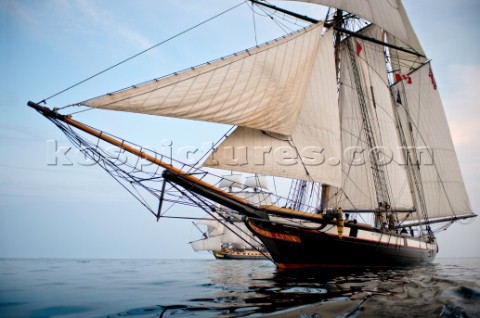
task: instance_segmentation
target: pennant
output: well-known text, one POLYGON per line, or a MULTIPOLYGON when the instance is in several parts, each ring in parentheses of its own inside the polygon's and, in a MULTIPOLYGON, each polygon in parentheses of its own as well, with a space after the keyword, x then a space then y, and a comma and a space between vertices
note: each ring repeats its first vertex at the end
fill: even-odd
POLYGON ((363 49, 363 46, 361 45, 359 41, 355 40, 356 48, 356 53, 358 57, 363 49))
POLYGON ((401 74, 397 73, 395 75, 395 82, 398 82, 402 80, 402 78, 401 74))

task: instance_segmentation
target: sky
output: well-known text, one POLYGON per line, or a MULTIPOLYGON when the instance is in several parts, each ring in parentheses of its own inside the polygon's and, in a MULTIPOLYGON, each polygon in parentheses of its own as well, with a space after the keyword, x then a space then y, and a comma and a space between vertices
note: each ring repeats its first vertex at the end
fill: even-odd
MULTIPOLYGON (((208 254, 193 252, 187 243, 200 235, 189 221, 162 219, 158 222, 135 200, 108 175, 98 167, 82 164, 82 157, 73 149, 63 156, 70 143, 57 128, 26 106, 28 100, 39 101, 110 66, 242 2, 238 0, 215 0, 192 1, 168 0, 157 1, 55 0, 34 1, 22 0, 0 0, 0 154, 0 257, 57 258, 211 258, 208 254)), ((405 0, 404 5, 425 51, 432 62, 473 211, 480 211, 480 101, 479 24, 480 3, 476 0, 405 0)), ((196 65, 239 51, 284 34, 283 30, 267 18, 256 16, 254 21, 250 7, 244 5, 135 59, 49 100, 47 105, 51 107, 67 105, 196 65)), ((217 139, 228 130, 227 126, 179 120, 104 111, 92 111, 73 115, 76 119, 140 144, 156 148, 171 141, 177 156, 188 146, 200 147, 217 139)), ((439 257, 480 257, 480 220, 467 225, 453 224, 448 231, 438 234, 440 249, 439 257)), ((324 9, 314 5, 275 1, 276 4, 320 19, 324 18, 324 9)), ((190 212, 179 208, 178 214, 190 212)))

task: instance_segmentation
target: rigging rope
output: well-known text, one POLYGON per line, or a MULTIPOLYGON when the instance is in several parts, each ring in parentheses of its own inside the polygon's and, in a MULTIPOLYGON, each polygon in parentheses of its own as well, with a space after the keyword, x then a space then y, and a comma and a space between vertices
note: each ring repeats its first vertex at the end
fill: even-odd
POLYGON ((257 34, 256 23, 255 16, 255 12, 253 4, 252 4, 251 8, 252 14, 253 25, 255 41, 256 46, 258 46, 257 34))
POLYGON ((169 38, 150 47, 140 52, 117 63, 89 77, 66 88, 42 100, 38 104, 42 103, 46 103, 46 101, 63 93, 81 84, 116 67, 141 55, 149 51, 170 41, 198 27, 219 17, 224 14, 229 12, 244 4, 243 0, 242 2, 207 19, 181 32, 174 35, 169 38))

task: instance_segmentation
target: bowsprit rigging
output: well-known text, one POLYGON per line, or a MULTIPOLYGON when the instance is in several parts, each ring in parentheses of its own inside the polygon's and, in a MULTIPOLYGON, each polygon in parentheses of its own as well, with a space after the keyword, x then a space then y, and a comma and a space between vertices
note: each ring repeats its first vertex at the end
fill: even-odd
MULTIPOLYGON (((103 168, 150 211, 158 220, 179 204, 200 210, 208 216, 202 218, 204 222, 215 221, 227 230, 221 235, 235 234, 239 240, 283 268, 296 268, 314 266, 386 266, 409 265, 432 261, 438 249, 432 225, 439 223, 442 229, 452 222, 475 217, 470 206, 431 65, 410 23, 401 0, 383 2, 368 0, 347 1, 313 0, 308 2, 338 9, 321 21, 258 1, 250 2, 274 13, 279 12, 312 24, 260 45, 189 69, 70 105, 220 123, 234 126, 199 165, 189 165, 167 155, 147 149, 84 124, 68 116, 33 102, 27 103, 51 121, 88 157, 103 168), (284 196, 268 191, 266 176, 292 179, 291 191, 284 196)), ((198 247, 221 239, 211 231, 208 236, 191 244, 198 247)))

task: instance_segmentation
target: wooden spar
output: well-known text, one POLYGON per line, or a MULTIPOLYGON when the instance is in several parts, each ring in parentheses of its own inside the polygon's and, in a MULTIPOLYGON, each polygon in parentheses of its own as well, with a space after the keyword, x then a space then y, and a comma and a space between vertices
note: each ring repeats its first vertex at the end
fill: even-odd
POLYGON ((205 197, 245 215, 250 216, 265 218, 267 213, 272 214, 278 214, 284 216, 288 214, 291 217, 296 217, 302 219, 312 219, 312 215, 295 211, 284 212, 280 213, 274 209, 265 209, 259 208, 251 204, 247 201, 229 193, 224 191, 219 188, 196 177, 144 152, 102 132, 86 125, 73 119, 69 116, 62 115, 46 107, 41 106, 29 100, 28 105, 41 113, 47 117, 54 118, 93 136, 151 162, 165 169, 163 176, 165 180, 179 185, 188 190, 205 197))
POLYGON ((53 117, 62 121, 80 130, 129 152, 139 157, 147 160, 169 171, 204 187, 219 194, 244 205, 251 206, 247 201, 222 190, 212 185, 165 162, 127 144, 100 131, 99 131, 73 119, 69 116, 61 115, 47 107, 43 107, 29 100, 28 105, 48 117, 53 117))
MULTIPOLYGON (((425 56, 415 51, 411 50, 378 40, 374 38, 363 35, 356 32, 350 31, 343 28, 337 26, 331 23, 325 23, 325 27, 329 28, 333 26, 334 30, 338 32, 344 33, 349 35, 355 37, 371 42, 391 48, 414 55, 421 57, 425 57, 425 56)), ((248 0, 251 2, 258 5, 264 6, 283 13, 294 17, 315 24, 322 21, 303 15, 281 8, 275 6, 267 3, 254 0, 248 0)))
MULTIPOLYGON (((436 223, 450 222, 454 222, 458 220, 464 219, 473 218, 477 216, 476 214, 471 214, 469 215, 461 216, 457 216, 447 217, 439 219, 435 219, 426 221, 422 221, 411 223, 407 223, 394 227, 397 228, 402 228, 414 226, 425 225, 436 223)), ((408 222, 408 221, 409 220, 405 221, 408 222)))
MULTIPOLYGON (((342 28, 335 26, 334 25, 334 30, 338 32, 344 33, 354 37, 381 45, 401 51, 407 53, 421 57, 425 57, 425 56, 417 52, 397 46, 380 40, 367 36, 342 28)), ((326 27, 328 27, 327 24, 326 27)))
POLYGON ((251 2, 258 5, 264 6, 269 8, 283 13, 294 17, 314 24, 319 22, 321 21, 307 16, 296 13, 282 8, 277 7, 268 3, 262 2, 255 0, 248 0, 251 2))
POLYGON ((177 184, 188 190, 205 197, 245 215, 263 218, 266 218, 266 214, 272 214, 284 217, 289 217, 323 223, 336 224, 336 222, 326 219, 321 215, 276 207, 257 207, 251 204, 247 201, 222 190, 217 187, 198 178, 144 152, 102 132, 86 125, 73 119, 69 116, 62 115, 46 107, 41 106, 36 103, 29 101, 28 105, 43 114, 44 116, 62 121, 71 126, 131 153, 139 157, 149 161, 165 169, 162 176, 168 181, 177 184))

